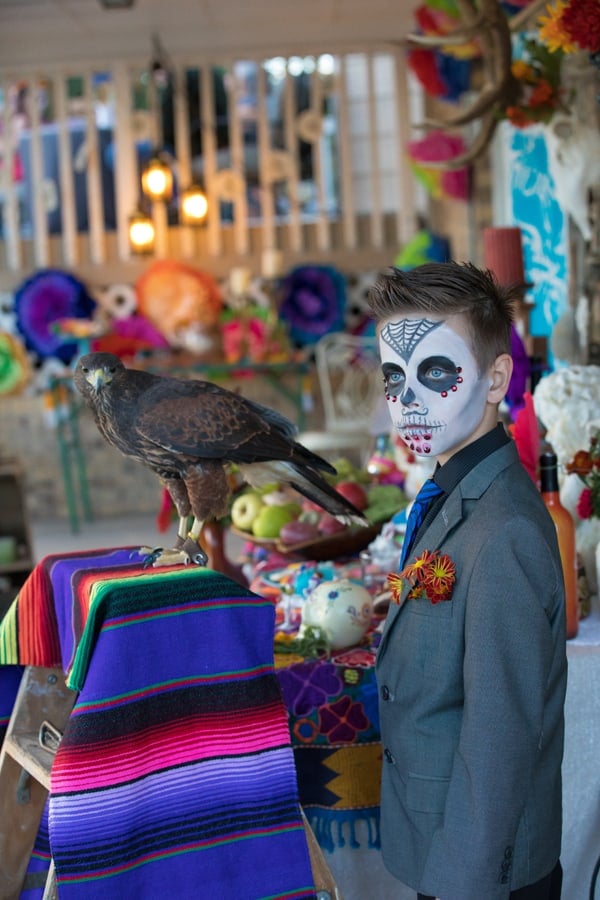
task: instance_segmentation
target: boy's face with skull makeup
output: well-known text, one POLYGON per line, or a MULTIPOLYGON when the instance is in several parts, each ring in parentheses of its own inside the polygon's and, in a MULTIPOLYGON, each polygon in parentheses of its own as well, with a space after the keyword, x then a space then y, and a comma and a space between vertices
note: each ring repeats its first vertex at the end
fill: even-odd
POLYGON ((393 424, 400 437, 416 455, 436 457, 442 462, 477 435, 484 419, 490 383, 488 373, 480 371, 466 338, 466 328, 461 317, 454 316, 445 320, 432 317, 415 316, 388 320, 379 328, 379 344, 386 395, 393 424))

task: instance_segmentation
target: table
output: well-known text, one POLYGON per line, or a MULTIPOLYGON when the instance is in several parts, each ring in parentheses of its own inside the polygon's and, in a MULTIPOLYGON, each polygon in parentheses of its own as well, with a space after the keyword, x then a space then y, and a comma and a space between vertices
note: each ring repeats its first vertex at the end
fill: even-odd
MULTIPOLYGON (((414 893, 393 879, 383 866, 379 849, 378 818, 378 775, 381 763, 377 710, 377 696, 373 664, 379 633, 375 629, 364 645, 317 659, 275 653, 275 668, 287 710, 300 800, 326 854, 327 861, 346 900, 414 900, 414 893)), ((15 689, 14 664, 61 665, 69 670, 72 686, 82 689, 78 703, 96 708, 106 696, 106 660, 111 658, 111 642, 127 629, 121 626, 124 613, 107 616, 101 578, 94 579, 93 566, 115 570, 115 556, 121 568, 131 566, 131 547, 79 555, 81 566, 92 572, 78 585, 62 571, 62 609, 58 609, 53 594, 48 594, 47 561, 37 565, 29 580, 36 614, 20 624, 19 641, 14 628, 15 617, 5 617, 0 631, 0 701, 7 702, 15 689)), ((565 718, 563 866, 565 871, 563 900, 588 900, 591 876, 600 848, 600 614, 596 613, 580 623, 579 636, 568 643, 569 672, 565 718)), ((141 647, 136 678, 148 679, 148 654, 157 653, 164 642, 165 623, 183 622, 184 632, 177 631, 179 641, 186 641, 185 627, 190 615, 177 615, 185 605, 183 594, 160 618, 160 629, 140 620, 141 647)), ((258 609, 269 610, 266 641, 271 640, 275 619, 272 598, 265 597, 258 609)), ((176 583, 193 580, 204 570, 179 568, 171 578, 176 583)), ((161 580, 154 570, 143 570, 136 562, 132 579, 150 582, 161 580)), ((194 656, 203 656, 205 641, 198 642, 194 656)), ((159 680, 157 670, 149 672, 153 682, 159 680)))
MULTIPOLYGON (((561 856, 564 871, 563 900, 589 900, 590 884, 595 863, 600 856, 600 613, 596 611, 580 622, 578 636, 567 643, 568 669, 567 693, 565 709, 565 749, 563 763, 563 848, 561 856)), ((594 896, 600 896, 600 878, 594 896)))
MULTIPOLYGON (((568 677, 565 711, 565 748, 563 766, 563 846, 561 859, 564 871, 563 900, 588 900, 594 866, 600 855, 600 612, 596 611, 580 623, 578 636, 567 643, 568 677)), ((368 646, 334 654, 329 662, 343 687, 332 686, 330 696, 315 698, 319 706, 313 704, 308 711, 296 708, 295 695, 303 702, 305 696, 295 684, 294 695, 285 691, 291 675, 298 668, 302 685, 311 685, 311 679, 318 680, 324 662, 298 661, 285 671, 282 681, 289 711, 301 794, 304 790, 304 802, 310 803, 310 785, 305 783, 304 772, 312 774, 301 757, 311 757, 321 740, 310 737, 310 730, 325 710, 342 707, 346 715, 351 715, 352 703, 361 703, 372 726, 371 730, 359 731, 348 743, 355 752, 364 741, 379 740, 373 652, 379 640, 375 633, 368 646)), ((335 806, 312 808, 313 824, 325 848, 331 852, 328 861, 347 900, 362 900, 369 896, 377 900, 414 900, 414 894, 390 876, 381 863, 378 835, 373 841, 374 828, 378 826, 378 807, 367 807, 370 816, 344 818, 343 809, 337 818, 335 806)), ((362 784, 357 805, 363 806, 371 797, 368 777, 361 775, 362 784)), ((380 755, 374 756, 372 764, 380 768, 380 755)), ((352 749, 338 749, 338 753, 352 755, 352 749)), ((255 590, 260 590, 260 581, 252 584, 255 590)), ((600 897, 600 877, 596 895, 600 897)))
MULTIPOLYGON (((233 380, 238 386, 246 379, 261 378, 294 408, 298 430, 304 430, 308 395, 307 380, 310 373, 310 364, 306 355, 297 355, 285 362, 257 363, 242 361, 232 364, 217 361, 191 362, 186 365, 168 358, 163 353, 151 363, 145 362, 144 367, 157 373, 178 377, 201 377, 212 381, 233 380), (291 387, 285 380, 291 378, 291 387)), ((85 521, 92 521, 92 505, 88 483, 85 457, 81 445, 80 415, 84 405, 82 399, 74 391, 71 377, 51 377, 48 387, 49 405, 53 411, 61 471, 69 520, 73 532, 77 532, 82 516, 85 521)))

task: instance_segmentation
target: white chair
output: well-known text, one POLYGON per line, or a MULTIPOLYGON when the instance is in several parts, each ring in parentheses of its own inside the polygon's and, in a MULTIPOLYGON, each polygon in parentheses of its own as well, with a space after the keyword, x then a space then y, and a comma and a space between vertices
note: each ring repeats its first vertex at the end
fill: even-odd
POLYGON ((383 386, 377 338, 340 332, 328 334, 321 338, 315 346, 315 367, 319 385, 323 419, 323 429, 300 432, 298 440, 308 448, 328 458, 346 456, 358 463, 363 463, 374 443, 374 436, 377 432, 373 424, 376 408, 383 395, 383 386))

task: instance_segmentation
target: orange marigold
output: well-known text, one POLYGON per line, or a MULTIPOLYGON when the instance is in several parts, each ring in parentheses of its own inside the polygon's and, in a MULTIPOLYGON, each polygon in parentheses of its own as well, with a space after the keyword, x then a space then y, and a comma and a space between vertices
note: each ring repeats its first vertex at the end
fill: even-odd
POLYGON ((563 14, 568 4, 562 0, 558 0, 554 6, 548 5, 547 10, 548 16, 540 16, 538 20, 539 28, 539 37, 546 45, 551 52, 555 52, 561 50, 566 53, 571 53, 575 52, 579 49, 564 26, 563 18, 563 14))

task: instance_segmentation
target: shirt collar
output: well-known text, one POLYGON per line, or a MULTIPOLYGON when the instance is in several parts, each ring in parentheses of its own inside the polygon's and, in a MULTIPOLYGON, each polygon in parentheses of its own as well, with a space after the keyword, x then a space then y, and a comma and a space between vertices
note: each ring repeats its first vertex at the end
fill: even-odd
POLYGON ((438 465, 432 477, 436 483, 446 494, 450 494, 463 478, 470 471, 485 458, 511 441, 502 423, 498 423, 496 427, 460 450, 454 455, 442 466, 438 465))

